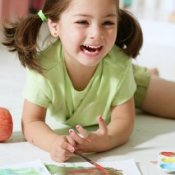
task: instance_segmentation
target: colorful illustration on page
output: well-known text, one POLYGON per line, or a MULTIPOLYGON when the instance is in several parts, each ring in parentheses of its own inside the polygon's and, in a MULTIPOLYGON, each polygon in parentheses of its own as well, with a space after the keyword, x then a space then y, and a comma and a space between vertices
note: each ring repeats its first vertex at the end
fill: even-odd
MULTIPOLYGON (((68 167, 64 166, 60 167, 55 165, 46 165, 47 168, 51 174, 52 175, 105 175, 107 174, 103 172, 94 167, 68 167)), ((115 168, 106 168, 109 172, 109 174, 107 175, 125 175, 122 172, 122 171, 114 169, 115 168)))
POLYGON ((0 175, 50 175, 49 171, 47 169, 44 165, 40 160, 34 160, 36 161, 27 162, 14 165, 9 165, 1 167, 0 168, 0 175))
POLYGON ((34 168, 24 168, 16 169, 12 168, 14 169, 6 168, 8 169, 4 169, 0 170, 0 175, 41 175, 41 172, 34 168))

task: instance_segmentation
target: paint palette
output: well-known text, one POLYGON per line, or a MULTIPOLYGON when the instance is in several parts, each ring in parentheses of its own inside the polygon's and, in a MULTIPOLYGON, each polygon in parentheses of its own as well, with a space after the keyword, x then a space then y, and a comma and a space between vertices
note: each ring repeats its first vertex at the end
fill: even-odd
POLYGON ((162 152, 159 154, 158 163, 159 167, 164 171, 168 173, 175 173, 175 152, 162 152))

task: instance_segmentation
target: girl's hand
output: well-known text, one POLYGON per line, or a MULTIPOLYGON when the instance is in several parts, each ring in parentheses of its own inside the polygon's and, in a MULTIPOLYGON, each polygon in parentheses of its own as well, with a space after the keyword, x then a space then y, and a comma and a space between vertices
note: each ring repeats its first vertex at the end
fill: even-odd
POLYGON ((76 151, 83 152, 99 152, 104 151, 110 148, 110 141, 109 139, 107 126, 105 122, 102 117, 98 117, 98 119, 99 129, 93 132, 89 132, 79 125, 76 127, 77 131, 77 132, 72 129, 69 130, 70 135, 72 139, 76 142, 76 151))
POLYGON ((50 152, 51 158, 55 161, 60 162, 64 162, 71 158, 74 154, 73 153, 75 150, 75 142, 70 136, 66 136, 64 135, 62 136, 56 136, 51 146, 51 150, 50 152))

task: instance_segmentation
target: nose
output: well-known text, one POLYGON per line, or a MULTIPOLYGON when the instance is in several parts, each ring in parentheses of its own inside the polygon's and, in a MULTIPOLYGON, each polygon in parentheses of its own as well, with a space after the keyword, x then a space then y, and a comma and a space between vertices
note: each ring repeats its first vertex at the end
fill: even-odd
POLYGON ((99 40, 103 38, 103 32, 100 26, 96 24, 97 25, 91 25, 89 29, 89 35, 90 39, 92 39, 99 40))

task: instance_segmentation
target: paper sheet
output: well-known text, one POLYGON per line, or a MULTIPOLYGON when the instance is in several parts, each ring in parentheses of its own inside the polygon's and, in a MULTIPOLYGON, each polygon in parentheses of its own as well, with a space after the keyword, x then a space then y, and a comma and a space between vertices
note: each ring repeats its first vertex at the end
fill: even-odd
POLYGON ((0 175, 50 175, 49 171, 47 169, 44 165, 40 160, 35 160, 31 162, 29 162, 13 165, 9 165, 1 167, 0 168, 0 175))
MULTIPOLYGON (((87 162, 77 163, 59 163, 51 164, 51 168, 53 165, 58 167, 59 171, 54 171, 56 172, 50 171, 50 173, 46 167, 49 167, 50 165, 46 163, 48 162, 43 163, 39 160, 34 160, 36 161, 28 162, 9 166, 0 167, 0 175, 13 175, 11 174, 20 175, 66 175, 68 174, 62 171, 64 169, 68 169, 70 167, 81 167, 81 169, 88 167, 93 167, 92 165, 87 162), (59 169, 61 166, 63 169, 59 169)), ((132 159, 128 160, 119 161, 105 162, 97 162, 101 165, 105 167, 112 168, 120 170, 122 175, 141 175, 141 174, 138 169, 134 160, 132 159)), ((78 171, 77 172, 73 174, 77 174, 75 175, 97 174, 95 173, 85 173, 78 171)))
MULTIPOLYGON (((141 174, 134 160, 133 159, 130 159, 126 160, 119 161, 101 162, 97 162, 104 167, 107 167, 116 169, 121 170, 123 175, 141 175, 141 174)), ((59 166, 68 166, 66 167, 73 166, 88 167, 92 167, 92 165, 87 162, 83 162, 81 163, 69 163, 59 164, 59 166)))

